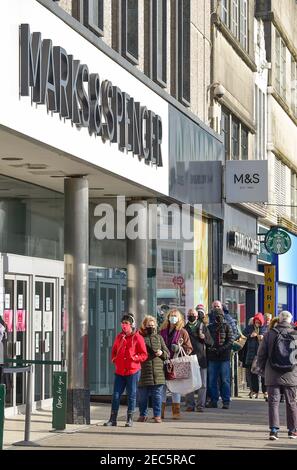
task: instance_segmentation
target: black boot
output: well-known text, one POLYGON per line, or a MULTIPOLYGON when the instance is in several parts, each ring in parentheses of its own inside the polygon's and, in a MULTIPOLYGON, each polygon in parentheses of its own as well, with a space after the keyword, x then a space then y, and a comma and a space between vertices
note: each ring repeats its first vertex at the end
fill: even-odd
POLYGON ((111 411, 111 413, 109 421, 105 422, 104 425, 105 426, 117 426, 117 416, 118 412, 114 411, 111 411))
POLYGON ((127 422, 125 423, 125 427, 132 427, 133 423, 133 412, 127 412, 127 422))

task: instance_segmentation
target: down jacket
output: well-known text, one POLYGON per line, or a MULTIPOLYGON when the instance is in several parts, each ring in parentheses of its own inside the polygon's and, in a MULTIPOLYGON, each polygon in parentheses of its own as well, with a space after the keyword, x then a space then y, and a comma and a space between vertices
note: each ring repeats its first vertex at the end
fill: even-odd
POLYGON ((141 365, 141 375, 138 386, 143 387, 165 384, 164 369, 164 361, 169 358, 170 354, 161 335, 156 333, 150 335, 144 336, 144 340, 147 348, 148 357, 141 365), (162 350, 162 355, 158 357, 154 355, 158 350, 162 350))

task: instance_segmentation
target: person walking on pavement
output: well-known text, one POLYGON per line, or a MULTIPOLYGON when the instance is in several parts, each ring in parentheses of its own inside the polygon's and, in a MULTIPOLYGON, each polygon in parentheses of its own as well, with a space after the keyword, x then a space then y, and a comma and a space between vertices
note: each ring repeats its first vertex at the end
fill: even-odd
POLYGON ((220 379, 220 396, 222 397, 223 405, 222 409, 228 409, 230 405, 230 397, 231 393, 230 380, 230 360, 233 337, 232 331, 230 326, 224 318, 224 312, 220 309, 216 309, 214 322, 209 324, 208 328, 213 341, 213 346, 209 347, 207 351, 209 382, 209 389, 211 401, 206 406, 209 408, 217 408, 219 396, 218 381, 220 379))
POLYGON ((162 423, 161 416, 162 394, 165 383, 164 368, 164 361, 168 358, 170 354, 161 335, 157 333, 157 322, 155 317, 149 315, 144 317, 141 327, 139 331, 144 339, 147 350, 148 357, 145 361, 141 363, 141 374, 138 386, 138 402, 140 415, 137 422, 146 422, 148 419, 148 401, 149 395, 151 395, 154 418, 155 423, 162 423))
MULTIPOLYGON (((179 352, 181 346, 182 346, 186 354, 191 354, 193 349, 188 332, 184 328, 184 319, 182 313, 176 309, 172 309, 167 314, 165 320, 161 326, 160 333, 170 353, 170 358, 173 358, 174 355, 179 352)), ((173 419, 181 419, 180 410, 181 394, 176 393, 172 393, 172 411, 173 419)), ((166 399, 167 388, 165 384, 163 388, 162 419, 165 417, 166 399)))
POLYGON ((127 418, 126 427, 131 427, 133 423, 133 415, 136 404, 136 399, 137 385, 140 373, 141 363, 147 359, 148 355, 144 339, 137 330, 135 332, 135 321, 133 315, 125 314, 121 320, 122 331, 116 336, 112 349, 112 361, 115 365, 115 377, 110 419, 103 426, 117 426, 117 417, 120 403, 120 399, 125 389, 127 390, 128 400, 127 418))
MULTIPOLYGON (((196 310, 191 308, 188 312, 188 321, 184 329, 189 333, 189 335, 193 349, 192 354, 196 354, 200 368, 200 371, 202 384, 201 388, 197 390, 198 396, 196 407, 198 412, 203 412, 206 402, 207 380, 207 367, 206 346, 213 346, 213 340, 207 327, 204 322, 206 314, 203 304, 197 304, 196 310)), ((195 391, 186 395, 186 411, 195 411, 195 391)))
POLYGON ((270 432, 269 437, 270 440, 277 440, 280 426, 279 413, 279 407, 281 388, 282 387, 286 402, 286 410, 288 437, 292 439, 297 438, 297 375, 296 358, 297 350, 296 346, 297 342, 297 333, 291 324, 292 318, 292 314, 287 311, 282 311, 279 316, 278 324, 266 333, 258 349, 258 367, 265 372, 265 383, 267 387, 268 393, 269 423, 270 432))

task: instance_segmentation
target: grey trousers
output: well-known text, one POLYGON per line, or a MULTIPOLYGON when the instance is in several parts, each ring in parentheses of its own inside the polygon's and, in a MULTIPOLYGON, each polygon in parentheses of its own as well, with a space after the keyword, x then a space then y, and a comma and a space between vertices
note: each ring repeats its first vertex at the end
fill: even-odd
MULTIPOLYGON (((297 428, 297 387, 282 386, 282 388, 285 396, 286 406, 287 428, 290 431, 295 431, 297 428)), ((269 428, 280 428, 279 413, 279 409, 280 397, 281 393, 280 388, 281 386, 275 385, 277 386, 267 386, 268 396, 269 418, 269 428)))
MULTIPOLYGON (((203 408, 205 407, 207 386, 207 368, 200 368, 200 371, 202 384, 201 388, 197 390, 198 395, 197 404, 197 408, 203 408)), ((191 393, 187 394, 185 398, 186 405, 189 407, 195 408, 195 399, 194 395, 195 391, 191 393)))

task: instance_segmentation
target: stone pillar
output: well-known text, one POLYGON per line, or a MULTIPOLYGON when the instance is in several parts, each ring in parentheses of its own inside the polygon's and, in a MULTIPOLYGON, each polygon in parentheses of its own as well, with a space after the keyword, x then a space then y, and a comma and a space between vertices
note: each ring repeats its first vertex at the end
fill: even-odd
POLYGON ((90 424, 90 399, 88 369, 88 271, 89 241, 88 181, 86 177, 79 176, 65 179, 64 188, 65 203, 64 224, 64 251, 65 291, 65 312, 67 324, 66 347, 67 370, 68 374, 67 405, 67 423, 74 424, 90 424))

